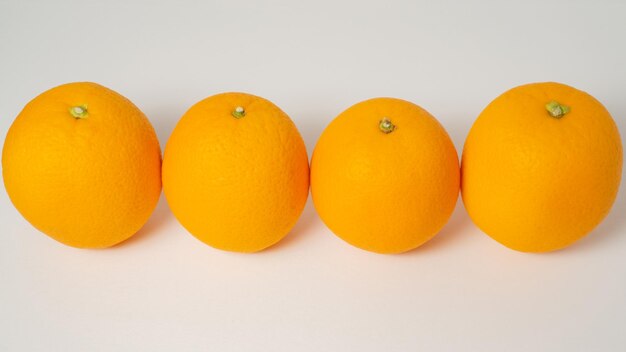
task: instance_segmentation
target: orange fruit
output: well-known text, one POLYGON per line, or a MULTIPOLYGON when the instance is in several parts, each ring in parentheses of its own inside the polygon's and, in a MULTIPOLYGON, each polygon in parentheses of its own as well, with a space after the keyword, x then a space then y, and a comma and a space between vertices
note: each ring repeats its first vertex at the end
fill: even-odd
POLYGON ((617 128, 609 113, 602 104, 587 93, 559 83, 533 83, 514 88, 499 96, 486 107, 474 123, 465 142, 462 159, 462 197, 468 213, 477 226, 497 241, 510 248, 526 252, 546 252, 566 247, 583 237, 599 224, 609 211, 615 199, 621 178, 622 160, 622 148, 617 128))
POLYGON ((115 92, 98 84, 84 82, 65 84, 44 92, 28 103, 12 124, 5 139, 2 158, 4 184, 12 202, 25 219, 42 232, 67 245, 82 248, 102 248, 112 246, 132 236, 145 224, 156 205, 160 194, 160 149, 156 135, 150 123, 142 112, 127 99, 115 92))
POLYGON ((390 98, 377 98, 361 102, 351 107, 335 118, 323 132, 314 150, 311 165, 311 190, 315 206, 324 223, 338 236, 350 244, 369 251, 381 253, 400 253, 416 248, 430 239, 444 226, 455 207, 459 190, 459 166, 457 153, 447 133, 434 117, 418 106, 406 101, 390 98))
POLYGON ((295 224, 304 207, 308 195, 309 177, 308 158, 303 140, 290 118, 274 104, 260 97, 242 93, 223 93, 202 100, 189 109, 177 124, 166 145, 163 164, 163 176, 164 192, 172 211, 181 224, 192 234, 205 243, 218 249, 241 252, 254 252, 267 248, 282 239, 295 224))

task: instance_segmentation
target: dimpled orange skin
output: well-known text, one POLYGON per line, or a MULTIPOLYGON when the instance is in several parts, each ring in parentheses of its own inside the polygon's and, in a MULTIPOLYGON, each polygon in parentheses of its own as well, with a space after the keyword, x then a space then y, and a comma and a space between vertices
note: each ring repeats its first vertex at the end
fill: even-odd
POLYGON ((311 164, 311 190, 315 206, 324 223, 338 236, 347 242, 362 249, 379 253, 400 253, 416 248, 430 239, 444 226, 454 209, 459 193, 459 165, 457 153, 447 133, 435 118, 418 106, 403 100, 391 98, 375 98, 354 105, 335 118, 323 132, 314 151, 311 164), (395 127, 391 133, 383 133, 379 126, 381 119, 387 117, 395 127))
POLYGON ((304 207, 308 195, 309 179, 309 164, 304 142, 291 119, 274 104, 262 98, 244 93, 223 93, 205 99, 191 107, 177 124, 167 144, 164 155, 163 172, 164 192, 172 211, 181 224, 193 235, 210 246, 224 250, 239 252, 254 252, 262 250, 280 241, 294 226, 304 207), (232 114, 238 106, 245 110, 245 116, 236 119, 232 114))
POLYGON ((114 91, 94 83, 83 82, 65 84, 44 92, 26 105, 11 126, 4 143, 2 158, 4 184, 12 202, 25 219, 42 232, 66 245, 82 248, 103 248, 112 246, 132 236, 145 224, 156 205, 161 191, 160 168, 160 149, 156 135, 150 123, 142 112, 128 100, 114 91), (83 118, 75 118, 68 110, 75 106, 85 106, 88 114, 83 118))
POLYGON ((514 88, 499 96, 485 108, 472 127, 465 143, 462 160, 462 195, 465 207, 475 224, 497 241, 510 248, 525 252, 547 252, 567 247, 584 236, 597 226, 608 213, 615 199, 620 184, 622 165, 622 148, 617 127, 607 110, 589 94, 568 86, 556 83, 535 83, 514 88), (559 118, 551 116, 545 106, 551 100, 570 107, 570 111, 559 118))

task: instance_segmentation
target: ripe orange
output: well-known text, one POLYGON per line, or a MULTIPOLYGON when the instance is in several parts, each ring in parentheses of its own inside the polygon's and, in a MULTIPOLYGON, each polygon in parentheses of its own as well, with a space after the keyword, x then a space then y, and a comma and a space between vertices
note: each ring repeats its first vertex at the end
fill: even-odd
POLYGON ((466 209, 473 220, 483 231, 507 247, 523 252, 546 252, 566 247, 584 236, 599 224, 609 211, 615 199, 620 184, 622 165, 622 148, 617 127, 607 110, 589 94, 568 86, 556 83, 533 83, 514 88, 501 95, 487 106, 473 125, 465 143, 462 160, 462 194, 466 209))
POLYGON ((316 146, 311 163, 311 187, 314 204, 322 220, 336 235, 352 245, 370 251, 381 253, 398 253, 416 248, 434 236, 448 220, 456 204, 459 190, 459 166, 457 153, 447 133, 434 117, 418 106, 406 101, 390 98, 376 98, 359 103, 349 108, 332 121, 322 134, 316 146))
POLYGON ((157 203, 161 189, 160 174, 160 150, 157 138, 151 124, 138 108, 120 94, 94 83, 69 83, 46 91, 27 104, 9 129, 3 148, 2 161, 4 182, 7 192, 16 208, 33 226, 58 241, 71 246, 85 248, 100 248, 112 246, 132 236, 144 225, 157 203))
POLYGON ((201 101, 189 109, 177 124, 167 144, 164 155, 163 170, 164 191, 172 212, 184 227, 192 234, 205 243, 219 249, 242 252, 256 252, 274 244, 286 235, 295 224, 304 207, 308 195, 309 177, 308 160, 304 143, 294 124, 287 115, 272 103, 262 98, 242 93, 227 93, 216 95, 201 101))

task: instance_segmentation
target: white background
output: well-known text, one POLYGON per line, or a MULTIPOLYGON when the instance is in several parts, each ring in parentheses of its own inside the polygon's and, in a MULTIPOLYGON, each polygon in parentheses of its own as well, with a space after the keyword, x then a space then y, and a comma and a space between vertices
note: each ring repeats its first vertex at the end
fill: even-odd
MULTIPOLYGON (((402 255, 378 255, 355 249, 333 236, 318 219, 310 200, 298 224, 286 239, 266 252, 250 255, 223 252, 210 248, 186 233, 169 212, 163 198, 148 224, 130 241, 108 250, 80 250, 66 247, 35 231, 13 208, 3 187, 0 193, 0 351, 463 351, 625 351, 626 345, 626 202, 623 188, 610 216, 588 237, 566 250, 540 256, 510 251, 483 234, 471 223, 460 202, 449 223, 436 238, 419 249, 402 255)), ((310 154, 323 128, 341 111, 360 100, 378 96, 393 96, 413 101, 430 111, 446 127, 460 153, 467 131, 483 107, 504 90, 523 83, 551 80, 564 82, 589 92, 604 103, 626 135, 626 3, 622 1, 422 1, 336 1, 284 2, 190 1, 162 2, 58 1, 40 2, 0 0, 0 133, 3 139, 14 117, 29 100, 46 89, 66 82, 87 80, 101 83, 128 97, 148 115, 156 129, 163 147, 178 118, 195 102, 220 91, 245 91, 268 98, 285 110, 300 129, 310 154)))

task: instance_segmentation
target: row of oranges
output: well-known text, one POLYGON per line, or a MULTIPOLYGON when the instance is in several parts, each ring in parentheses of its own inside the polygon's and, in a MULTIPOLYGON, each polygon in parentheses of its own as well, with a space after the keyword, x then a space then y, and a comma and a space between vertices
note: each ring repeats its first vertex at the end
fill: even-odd
POLYGON ((213 247, 230 251, 255 252, 275 244, 291 230, 303 210, 310 186, 314 204, 322 220, 336 235, 359 248, 380 253, 398 253, 414 249, 432 238, 446 223, 454 209, 460 189, 469 215, 482 230, 506 246, 520 251, 541 252, 564 248, 590 232, 607 215, 615 199, 621 178, 622 148, 618 130, 608 111, 589 94, 559 83, 533 83, 509 90, 489 104, 474 123, 464 146, 461 168, 454 146, 444 128, 427 111, 407 101, 382 97, 361 102, 344 111, 325 129, 315 148, 310 167, 302 138, 290 118, 274 104, 262 98, 240 92, 214 95, 192 106, 180 120, 168 141, 162 163, 160 148, 151 123, 137 107, 117 93, 95 83, 70 83, 48 90, 29 102, 13 123, 5 139, 2 160, 5 187, 15 207, 36 228, 64 244, 84 248, 108 248, 130 237, 144 225, 157 203, 162 187, 173 214, 190 233, 213 247))

